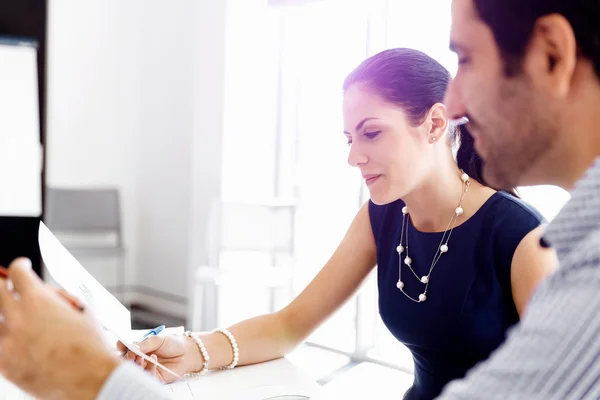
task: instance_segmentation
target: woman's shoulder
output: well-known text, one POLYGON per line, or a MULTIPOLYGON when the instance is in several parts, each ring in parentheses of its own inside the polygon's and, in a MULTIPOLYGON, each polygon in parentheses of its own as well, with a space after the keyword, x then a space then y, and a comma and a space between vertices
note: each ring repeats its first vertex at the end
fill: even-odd
POLYGON ((525 237, 545 222, 541 213, 525 201, 507 192, 498 191, 492 197, 482 225, 483 233, 479 239, 488 241, 484 247, 492 252, 495 267, 503 287, 508 289, 506 296, 510 296, 512 263, 514 255, 518 247, 525 237))
POLYGON ((380 205, 376 204, 370 199, 368 207, 370 222, 377 241, 381 233, 385 233, 391 230, 394 230, 401 219, 402 215, 402 209, 406 204, 400 199, 399 199, 390 203, 380 205))
POLYGON ((531 205, 519 198, 509 193, 502 191, 498 191, 490 199, 482 224, 483 229, 488 233, 488 237, 495 243, 494 247, 499 247, 501 251, 511 256, 522 239, 535 229, 546 222, 542 214, 531 205))
POLYGON ((511 225, 523 223, 529 224, 533 222, 536 226, 546 222, 543 216, 535 207, 523 200, 505 191, 497 191, 490 199, 490 203, 486 215, 494 221, 501 223, 509 222, 511 225))

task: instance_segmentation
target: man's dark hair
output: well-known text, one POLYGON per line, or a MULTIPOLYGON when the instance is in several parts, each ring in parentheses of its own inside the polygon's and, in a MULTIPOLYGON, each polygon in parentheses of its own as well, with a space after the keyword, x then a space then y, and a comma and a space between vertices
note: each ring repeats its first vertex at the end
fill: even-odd
POLYGON ((560 14, 570 23, 574 32, 577 42, 579 56, 587 58, 593 63, 596 74, 600 79, 600 0, 473 0, 476 10, 480 17, 491 29, 505 62, 505 74, 511 76, 520 72, 522 65, 522 60, 531 37, 537 19, 550 14, 560 14))

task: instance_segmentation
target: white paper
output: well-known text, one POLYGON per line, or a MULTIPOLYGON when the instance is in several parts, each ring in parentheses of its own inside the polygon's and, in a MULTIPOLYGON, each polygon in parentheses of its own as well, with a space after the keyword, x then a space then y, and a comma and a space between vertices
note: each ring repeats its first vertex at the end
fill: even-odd
POLYGON ((176 373, 168 368, 157 362, 147 355, 139 350, 137 346, 128 340, 123 336, 122 336, 117 332, 111 331, 118 339, 122 343, 131 351, 138 356, 150 363, 157 365, 158 368, 160 368, 169 373, 178 379, 182 377, 176 373))
POLYGON ((124 344, 127 348, 140 357, 179 378, 177 374, 152 359, 140 351, 127 337, 131 331, 131 318, 130 311, 122 304, 107 290, 75 259, 46 226, 42 221, 40 223, 38 238, 41 254, 47 270, 55 281, 64 289, 72 295, 76 297, 92 312, 109 334, 124 344))
POLYGON ((131 330, 131 315, 129 310, 122 304, 107 290, 75 259, 46 226, 43 222, 40 222, 38 239, 42 257, 47 270, 55 281, 68 292, 77 298, 91 310, 105 328, 122 336, 131 330))

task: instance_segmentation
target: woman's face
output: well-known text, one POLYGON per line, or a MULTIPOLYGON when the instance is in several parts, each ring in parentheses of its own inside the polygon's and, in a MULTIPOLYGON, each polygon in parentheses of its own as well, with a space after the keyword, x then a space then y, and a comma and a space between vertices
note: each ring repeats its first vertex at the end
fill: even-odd
POLYGON ((345 91, 343 102, 344 133, 348 140, 350 148, 348 163, 352 166, 359 168, 370 192, 371 200, 376 204, 386 204, 403 197, 414 189, 422 179, 427 170, 427 152, 429 144, 429 137, 422 126, 412 128, 402 109, 385 101, 380 97, 359 84, 355 84, 345 91))

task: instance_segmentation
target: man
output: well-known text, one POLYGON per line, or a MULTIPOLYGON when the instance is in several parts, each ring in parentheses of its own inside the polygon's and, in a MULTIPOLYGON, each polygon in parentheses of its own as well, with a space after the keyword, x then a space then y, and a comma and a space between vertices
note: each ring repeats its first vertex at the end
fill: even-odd
POLYGON ((478 152, 485 161, 484 176, 489 183, 503 187, 539 184, 555 184, 571 191, 572 198, 547 229, 545 239, 556 248, 560 262, 559 270, 539 286, 521 322, 508 336, 506 343, 485 362, 474 368, 464 380, 449 384, 441 397, 447 399, 600 399, 600 158, 600 8, 599 0, 454 0, 452 6, 451 48, 457 53, 459 61, 458 72, 447 94, 447 104, 451 118, 468 117, 478 152))
MULTIPOLYGON (((486 162, 485 177, 490 184, 510 186, 541 183, 556 184, 573 191, 571 201, 549 227, 547 237, 557 250, 561 264, 559 271, 545 281, 536 292, 521 323, 510 334, 505 344, 487 361, 476 367, 464 380, 451 383, 442 395, 442 399, 600 399, 600 161, 594 162, 600 154, 600 25, 600 2, 596 0, 453 0, 452 45, 461 60, 458 73, 449 90, 447 102, 451 116, 469 118, 479 152, 486 162)), ((20 297, 16 297, 0 284, 0 311, 6 319, 0 323, 0 372, 28 391, 42 398, 65 398, 90 399, 98 395, 104 399, 161 399, 161 388, 129 364, 121 364, 104 349, 89 317, 75 312, 21 265, 13 265, 11 275, 20 297)))
POLYGON ((0 279, 0 374, 31 394, 41 399, 72 399, 85 400, 89 399, 116 400, 120 399, 133 400, 162 400, 170 398, 163 387, 147 373, 131 362, 124 362, 111 353, 104 343, 97 324, 88 313, 76 310, 64 297, 42 282, 32 270, 30 260, 18 259, 13 262, 9 269, 10 286, 7 280, 0 279))

